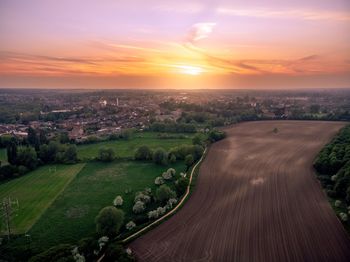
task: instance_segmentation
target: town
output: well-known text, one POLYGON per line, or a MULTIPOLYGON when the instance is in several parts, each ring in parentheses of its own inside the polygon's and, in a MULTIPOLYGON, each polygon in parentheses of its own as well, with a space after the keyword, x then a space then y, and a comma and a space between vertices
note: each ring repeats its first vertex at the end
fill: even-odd
POLYGON ((119 134, 126 129, 145 130, 157 122, 173 122, 193 124, 202 129, 207 125, 218 126, 228 125, 243 120, 276 119, 346 120, 350 120, 350 91, 341 89, 329 91, 325 90, 276 91, 232 90, 208 90, 199 92, 195 90, 173 90, 169 91, 145 90, 104 90, 100 91, 80 90, 71 91, 61 90, 54 90, 50 92, 43 90, 11 90, 1 89, 0 94, 0 135, 12 135, 25 138, 28 134, 28 127, 44 131, 49 138, 64 134, 71 141, 82 143, 99 139, 115 134, 119 134))

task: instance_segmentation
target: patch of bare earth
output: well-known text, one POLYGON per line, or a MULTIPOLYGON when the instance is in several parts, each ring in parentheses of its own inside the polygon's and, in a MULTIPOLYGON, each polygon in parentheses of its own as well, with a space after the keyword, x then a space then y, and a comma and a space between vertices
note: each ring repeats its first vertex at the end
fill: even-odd
POLYGON ((227 130, 228 137, 210 147, 208 154, 200 169, 200 173, 195 190, 189 200, 181 210, 170 219, 130 244, 131 247, 139 261, 260 261, 272 262, 291 261, 350 261, 350 239, 332 209, 313 171, 312 163, 317 153, 338 131, 345 124, 338 122, 287 121, 263 121, 242 123, 227 130), (279 129, 276 134, 274 128, 279 129))

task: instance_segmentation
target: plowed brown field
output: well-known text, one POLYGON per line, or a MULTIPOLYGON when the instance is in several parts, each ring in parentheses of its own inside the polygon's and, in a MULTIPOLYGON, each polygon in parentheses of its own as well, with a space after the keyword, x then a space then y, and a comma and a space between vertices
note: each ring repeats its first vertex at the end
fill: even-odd
POLYGON ((284 121, 244 122, 227 130, 228 137, 210 147, 208 154, 201 166, 200 173, 195 190, 185 206, 170 219, 130 244, 131 247, 139 261, 250 261, 264 262, 301 261, 329 262, 342 261, 350 261, 350 239, 329 204, 312 168, 312 162, 324 144, 328 142, 345 123, 338 122, 284 121), (278 128, 278 134, 273 132, 274 127, 278 128))

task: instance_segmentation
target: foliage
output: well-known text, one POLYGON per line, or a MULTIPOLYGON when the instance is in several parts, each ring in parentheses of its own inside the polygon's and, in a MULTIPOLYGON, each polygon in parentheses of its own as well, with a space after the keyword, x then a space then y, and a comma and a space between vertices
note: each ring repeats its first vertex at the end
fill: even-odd
POLYGON ((314 166, 318 173, 318 176, 323 186, 328 189, 327 194, 331 197, 339 199, 340 202, 350 203, 350 126, 345 126, 339 133, 331 142, 323 148, 317 157, 314 163, 314 166))
POLYGON ((169 186, 165 185, 161 185, 156 191, 156 199, 161 203, 165 203, 171 198, 176 198, 176 193, 172 190, 171 190, 169 186))
POLYGON ((109 148, 103 147, 99 149, 98 157, 98 161, 99 160, 103 162, 110 162, 114 160, 115 158, 115 153, 113 149, 111 148, 109 148))
POLYGON ((160 148, 158 148, 153 152, 153 156, 152 158, 154 163, 160 165, 166 165, 168 161, 168 154, 164 149, 160 148))
POLYGON ((136 227, 136 225, 133 221, 129 221, 126 225, 127 226, 125 226, 127 230, 131 230, 136 227))
POLYGON ((187 188, 189 182, 187 178, 185 177, 180 177, 179 179, 175 181, 175 187, 178 195, 180 195, 184 194, 187 188))
POLYGON ((129 255, 126 251, 121 245, 112 244, 107 247, 103 260, 103 261, 110 262, 118 261, 119 262, 131 262, 135 261, 133 257, 129 255))
POLYGON ((122 210, 118 209, 113 206, 109 206, 102 209, 97 216, 95 220, 96 224, 96 230, 99 235, 113 236, 117 235, 124 221, 124 213, 122 210))
POLYGON ((217 130, 211 130, 208 135, 208 138, 210 142, 214 142, 224 139, 226 136, 225 132, 217 130))
POLYGON ((24 166, 31 170, 34 170, 37 166, 38 163, 37 154, 34 148, 32 147, 20 147, 18 150, 17 155, 16 164, 24 166))
POLYGON ((193 124, 182 123, 178 123, 171 121, 167 121, 165 122, 155 122, 151 124, 149 128, 152 131, 159 132, 163 132, 182 133, 195 133, 196 131, 196 126, 193 124))
POLYGON ((193 165, 194 161, 193 155, 190 154, 186 156, 185 159, 185 163, 187 167, 188 168, 193 165))
POLYGON ((74 259, 71 252, 73 246, 65 244, 60 244, 49 249, 33 257, 28 261, 33 262, 45 262, 49 261, 66 262, 74 262, 74 259))
POLYGON ((151 160, 152 158, 152 151, 148 146, 144 145, 140 147, 136 150, 135 155, 135 160, 151 160))
POLYGON ((165 183, 164 179, 162 178, 164 177, 159 177, 161 176, 157 177, 156 177, 154 182, 156 186, 157 185, 161 185, 165 183))
POLYGON ((113 205, 116 206, 122 206, 123 204, 123 200, 122 196, 118 195, 118 197, 117 195, 113 202, 113 205))
POLYGON ((133 207, 132 209, 135 214, 137 214, 141 213, 145 210, 145 206, 144 202, 140 201, 136 201, 136 202, 133 207))

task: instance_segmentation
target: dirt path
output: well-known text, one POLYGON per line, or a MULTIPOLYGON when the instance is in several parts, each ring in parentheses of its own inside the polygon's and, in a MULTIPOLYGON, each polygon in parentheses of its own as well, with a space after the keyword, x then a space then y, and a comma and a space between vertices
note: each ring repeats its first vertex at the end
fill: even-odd
POLYGON ((228 130, 228 138, 215 144, 210 148, 207 156, 200 169, 200 174, 194 193, 184 207, 170 219, 130 244, 139 261, 264 261, 268 262, 279 261, 350 261, 350 240, 331 208, 313 172, 312 161, 324 144, 329 141, 344 124, 336 122, 272 121, 242 123, 233 127, 228 130), (273 133, 274 127, 278 128, 278 134, 273 133))

